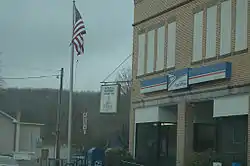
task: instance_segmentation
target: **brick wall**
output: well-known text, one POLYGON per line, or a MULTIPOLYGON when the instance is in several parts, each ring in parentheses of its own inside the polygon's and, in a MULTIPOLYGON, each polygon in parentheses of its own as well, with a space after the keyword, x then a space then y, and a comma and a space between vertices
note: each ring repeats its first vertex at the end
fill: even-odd
MULTIPOLYGON (((155 77, 160 75, 164 75, 167 71, 157 72, 142 77, 136 78, 138 46, 138 34, 142 31, 147 32, 152 25, 157 27, 157 24, 162 24, 162 22, 167 22, 168 19, 175 17, 177 22, 176 45, 176 64, 175 69, 179 69, 187 67, 196 67, 198 66, 212 64, 225 61, 232 62, 232 77, 230 81, 221 81, 213 83, 199 85, 194 87, 194 89, 201 89, 201 90, 205 87, 213 87, 223 85, 233 86, 242 85, 250 83, 250 66, 249 64, 250 56, 247 49, 245 53, 239 53, 234 55, 221 58, 217 56, 217 57, 213 59, 208 61, 204 60, 199 63, 191 64, 192 53, 193 29, 193 12, 198 8, 204 8, 212 2, 208 1, 205 3, 201 0, 189 0, 190 2, 182 6, 146 21, 134 26, 133 43, 133 83, 132 102, 139 101, 142 99, 150 99, 150 97, 172 95, 170 94, 174 92, 163 92, 153 93, 146 96, 140 94, 140 87, 139 80, 155 77)), ((183 0, 143 0, 135 5, 135 23, 147 18, 155 14, 177 5, 177 3, 186 2, 183 0)), ((218 4, 218 17, 217 22, 221 21, 220 20, 220 2, 217 0, 213 0, 212 3, 214 4, 218 4)), ((235 45, 234 41, 235 37, 234 33, 235 27, 232 32, 232 50, 234 50, 235 45)), ((219 48, 220 40, 218 36, 216 40, 217 46, 216 51, 219 55, 219 48)), ((216 35, 220 36, 220 26, 218 23, 216 35)), ((206 37, 204 34, 203 39, 203 46, 206 42, 206 37)), ((206 10, 204 10, 204 23, 206 20, 206 10)), ((233 5, 235 6, 237 0, 232 0, 233 5)), ((235 16, 232 20, 232 24, 235 25, 235 16)), ((250 37, 248 37, 248 43, 248 47, 250 44, 250 37)), ((205 55, 205 46, 203 49, 203 55, 205 55)), ((248 31, 248 36, 250 35, 249 27, 248 31)), ((232 10, 233 14, 236 10, 232 10)), ((248 11, 248 16, 250 13, 248 11)))
MULTIPOLYGON (((174 92, 159 92, 144 96, 140 94, 140 80, 151 78, 161 75, 165 75, 166 71, 157 72, 138 78, 136 77, 137 71, 138 39, 138 34, 142 31, 147 32, 149 28, 158 24, 167 23, 168 19, 175 17, 177 22, 176 43, 176 64, 175 69, 179 69, 187 67, 195 67, 203 65, 207 65, 225 61, 232 62, 232 78, 228 81, 220 81, 212 83, 197 85, 194 88, 202 91, 202 89, 224 85, 233 86, 245 85, 250 83, 250 55, 247 49, 245 53, 241 53, 221 58, 217 57, 215 59, 208 61, 204 60, 199 63, 191 64, 193 42, 193 11, 198 8, 205 8, 212 1, 206 0, 183 0, 141 0, 135 5, 134 18, 135 23, 133 37, 133 81, 132 102, 142 102, 142 99, 149 99, 153 97, 159 97, 171 95, 174 92), (173 7, 180 3, 184 3, 186 2, 190 2, 182 6, 164 13, 158 16, 142 22, 141 21, 156 14, 173 7)), ((133 152, 134 126, 134 114, 132 111, 130 122, 130 151, 133 152)), ((216 51, 219 55, 220 33, 220 26, 218 23, 216 35, 217 34, 216 42, 217 46, 216 51)), ((220 22, 220 1, 212 0, 214 4, 218 4, 218 10, 217 22, 220 22)), ((232 50, 234 50, 235 45, 234 41, 235 37, 234 33, 235 27, 232 32, 232 50)), ((248 146, 248 165, 250 166, 250 143, 248 146)), ((248 48, 250 45, 250 28, 248 28, 248 48)), ((248 5, 248 20, 250 17, 250 5, 248 5)), ((206 36, 203 36, 203 46, 206 42, 206 36)), ((250 140, 250 122, 249 125, 248 140, 250 140)), ((204 23, 206 20, 206 10, 204 10, 204 23)), ((235 16, 232 20, 232 25, 235 25, 235 16)), ((233 5, 235 6, 237 0, 232 0, 233 5)), ((203 48, 203 55, 205 55, 205 48, 203 48)), ((231 10, 234 16, 235 10, 231 10)), ((248 27, 250 27, 250 20, 248 23, 248 27)), ((131 111, 134 109, 133 103, 131 111)))
POLYGON ((146 19, 151 16, 158 13, 163 11, 174 6, 187 1, 191 1, 189 0, 141 0, 136 3, 135 8, 134 14, 135 16, 134 22, 136 23, 137 22, 146 19))
MULTIPOLYGON (((248 132, 247 137, 248 135, 247 142, 248 142, 247 147, 247 166, 250 166, 250 142, 249 144, 250 140, 250 122, 249 124, 250 120, 250 109, 249 107, 248 118, 248 132)), ((250 103, 250 96, 249 98, 249 105, 250 103)))

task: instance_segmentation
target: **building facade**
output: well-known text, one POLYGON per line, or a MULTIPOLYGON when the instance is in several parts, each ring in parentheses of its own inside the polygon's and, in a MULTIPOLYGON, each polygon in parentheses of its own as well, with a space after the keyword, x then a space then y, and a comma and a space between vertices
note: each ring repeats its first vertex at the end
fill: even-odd
POLYGON ((40 148, 37 146, 40 142, 40 138, 41 126, 43 126, 43 124, 35 123, 31 123, 21 122, 13 117, 4 112, 0 110, 0 156, 1 154, 8 155, 23 155, 32 154, 33 157, 39 157, 40 155, 40 148))
POLYGON ((245 165, 250 165, 250 150, 248 142, 250 138, 249 110, 250 74, 250 56, 248 48, 250 46, 249 5, 249 0, 134 0, 133 65, 132 106, 130 116, 130 151, 137 159, 146 165, 153 166, 165 164, 183 166, 191 162, 194 152, 201 153, 209 150, 213 151, 213 161, 221 162, 225 165, 229 165, 233 162, 239 162, 245 165))
POLYGON ((1 134, 0 141, 0 154, 9 154, 13 153, 14 149, 15 139, 14 135, 15 131, 15 125, 13 123, 14 118, 13 118, 7 114, 3 112, 0 112, 0 130, 1 134))

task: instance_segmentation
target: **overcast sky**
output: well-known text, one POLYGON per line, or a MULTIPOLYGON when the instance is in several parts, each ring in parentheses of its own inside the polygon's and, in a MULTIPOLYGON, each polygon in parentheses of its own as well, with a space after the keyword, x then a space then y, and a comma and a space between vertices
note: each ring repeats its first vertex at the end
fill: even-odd
MULTIPOLYGON (((70 52, 69 45, 72 29, 72 0, 0 0, 0 43, 1 74, 4 77, 20 77, 46 75, 56 74, 61 67, 65 67, 65 74, 64 87, 68 89, 69 83, 69 63, 70 52)), ((132 45, 133 1, 119 0, 76 0, 76 4, 85 21, 87 32, 85 39, 85 55, 78 58, 79 62, 76 67, 75 90, 99 90, 100 82, 121 62, 131 53, 132 45)), ((22 87, 45 88, 59 88, 59 80, 54 78, 47 78, 36 80, 6 80, 5 87, 22 87)), ((131 57, 123 66, 131 66, 131 57)))

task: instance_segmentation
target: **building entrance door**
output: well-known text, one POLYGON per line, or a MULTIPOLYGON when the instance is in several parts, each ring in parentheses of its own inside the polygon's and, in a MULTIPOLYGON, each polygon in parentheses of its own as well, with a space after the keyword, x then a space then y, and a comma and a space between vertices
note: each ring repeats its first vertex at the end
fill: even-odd
POLYGON ((136 157, 139 162, 144 164, 146 166, 164 166, 166 165, 171 166, 175 166, 176 162, 176 124, 166 123, 144 123, 140 124, 137 124, 136 131, 136 157))
POLYGON ((165 123, 161 123, 159 135, 159 151, 158 155, 159 159, 159 166, 163 166, 167 165, 171 166, 175 166, 176 162, 176 126, 175 124, 165 123))
POLYGON ((139 123, 141 124, 136 124, 136 152, 136 158, 139 163, 141 163, 145 166, 157 166, 157 153, 158 147, 157 149, 158 133, 158 125, 156 125, 153 123, 139 123))

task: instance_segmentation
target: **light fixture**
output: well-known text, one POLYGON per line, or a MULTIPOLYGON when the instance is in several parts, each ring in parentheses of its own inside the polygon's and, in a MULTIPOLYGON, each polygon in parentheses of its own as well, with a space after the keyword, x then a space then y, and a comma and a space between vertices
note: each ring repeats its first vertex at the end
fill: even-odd
MULTIPOLYGON (((171 126, 175 125, 175 123, 165 122, 164 123, 160 123, 162 127, 163 126, 171 126)), ((153 126, 157 126, 157 123, 153 123, 153 126)))
POLYGON ((161 123, 161 126, 172 126, 176 124, 173 123, 161 123))

